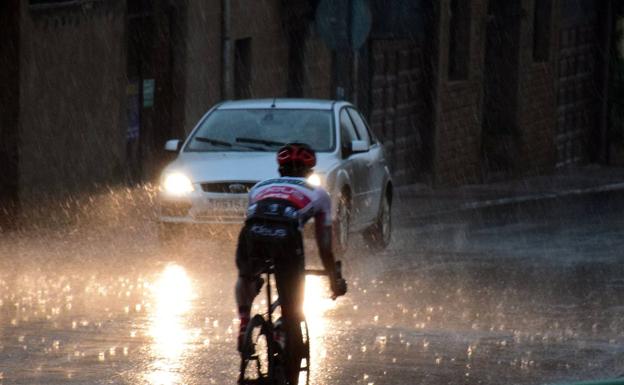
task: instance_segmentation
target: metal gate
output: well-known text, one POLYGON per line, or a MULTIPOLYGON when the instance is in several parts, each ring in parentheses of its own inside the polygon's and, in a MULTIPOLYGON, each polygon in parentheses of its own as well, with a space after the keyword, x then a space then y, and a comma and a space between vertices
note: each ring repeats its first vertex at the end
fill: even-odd
POLYGON ((558 124, 555 141, 557 148, 557 167, 587 162, 590 158, 591 144, 593 131, 599 128, 598 124, 599 92, 597 87, 598 49, 597 2, 590 0, 562 0, 561 18, 558 87, 558 124))
POLYGON ((423 89, 423 47, 411 40, 371 40, 371 105, 370 122, 373 130, 386 147, 386 151, 396 184, 412 183, 423 180, 428 171, 428 152, 430 148, 429 132, 425 131, 427 111, 423 89))

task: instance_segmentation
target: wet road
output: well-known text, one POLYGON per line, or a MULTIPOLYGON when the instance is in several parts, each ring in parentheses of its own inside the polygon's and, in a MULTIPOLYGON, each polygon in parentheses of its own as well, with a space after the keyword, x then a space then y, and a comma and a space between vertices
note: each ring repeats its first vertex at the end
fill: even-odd
MULTIPOLYGON (((536 214, 517 215, 476 223, 462 220, 434 224, 397 227, 391 248, 376 255, 357 245, 345 258, 345 272, 350 283, 350 294, 334 302, 328 299, 322 281, 310 280, 306 305, 312 340, 312 384, 535 384, 624 375, 624 266, 622 262, 624 215, 622 203, 578 203, 542 209, 536 214)), ((239 363, 235 347, 236 315, 232 288, 235 275, 232 242, 193 239, 169 248, 158 247, 154 226, 137 217, 105 224, 83 224, 72 230, 58 232, 43 230, 0 238, 0 384, 234 384, 239 363)), ((315 255, 308 255, 311 262, 319 260, 315 255)))

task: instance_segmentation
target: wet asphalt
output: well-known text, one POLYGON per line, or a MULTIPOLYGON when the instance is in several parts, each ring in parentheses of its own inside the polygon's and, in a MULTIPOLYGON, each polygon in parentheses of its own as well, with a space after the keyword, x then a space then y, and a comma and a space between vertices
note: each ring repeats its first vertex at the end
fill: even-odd
MULTIPOLYGON (((615 377, 624 374, 624 236, 624 205, 620 199, 594 196, 583 199, 545 203, 531 208, 504 207, 473 218, 467 216, 417 223, 401 217, 400 200, 395 206, 395 230, 392 245, 381 253, 372 253, 356 235, 343 261, 350 289, 346 297, 331 301, 321 278, 309 278, 306 308, 311 337, 312 385, 366 384, 542 384, 584 379, 615 377)), ((235 348, 236 314, 232 288, 236 274, 233 258, 235 243, 226 237, 215 238, 198 229, 181 242, 163 247, 158 242, 154 223, 138 218, 106 225, 83 224, 72 229, 41 229, 3 235, 0 244, 0 384, 235 384, 239 362, 235 348)), ((312 250, 308 254, 309 265, 319 264, 312 250)), ((256 310, 264 305, 259 297, 256 310)))

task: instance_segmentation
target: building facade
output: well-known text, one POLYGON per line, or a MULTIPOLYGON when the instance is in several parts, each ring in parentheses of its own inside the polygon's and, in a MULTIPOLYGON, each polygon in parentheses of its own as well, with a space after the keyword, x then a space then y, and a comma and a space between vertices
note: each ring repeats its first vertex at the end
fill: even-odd
MULTIPOLYGON (((485 182, 551 172, 556 169, 595 162, 618 163, 621 156, 617 155, 618 128, 611 128, 616 122, 609 120, 610 100, 610 64, 615 40, 622 39, 613 26, 619 12, 609 0, 421 0, 416 7, 420 15, 412 18, 414 25, 423 24, 426 38, 410 39, 411 47, 406 44, 393 56, 399 63, 407 57, 417 57, 422 69, 397 82, 402 86, 419 82, 420 87, 410 87, 409 100, 423 106, 419 117, 398 140, 410 143, 407 148, 420 151, 418 141, 407 139, 414 134, 423 144, 419 162, 412 153, 394 162, 396 174, 406 181, 429 181, 441 186, 485 182), (423 81, 418 81, 418 73, 424 73, 423 81)), ((400 91, 377 102, 374 85, 370 90, 374 104, 399 110, 400 91)), ((384 137, 385 125, 377 121, 374 106, 370 121, 380 136, 384 137)), ((375 62, 373 53, 371 78, 375 79, 377 68, 385 64, 375 62)), ((377 41, 371 37, 368 50, 375 53, 377 41)), ((399 43, 397 38, 384 46, 386 50, 399 43)), ((402 0, 390 3, 400 8, 402 0)))
POLYGON ((0 2, 0 139, 0 198, 5 218, 22 205, 125 181, 136 182, 154 180, 167 158, 161 148, 167 139, 185 137, 208 108, 223 99, 283 97, 347 98, 367 114, 371 127, 386 145, 397 184, 423 182, 441 186, 484 182, 550 172, 558 168, 594 162, 621 164, 624 160, 624 138, 621 115, 623 7, 612 0, 298 0, 7 0, 0 2))

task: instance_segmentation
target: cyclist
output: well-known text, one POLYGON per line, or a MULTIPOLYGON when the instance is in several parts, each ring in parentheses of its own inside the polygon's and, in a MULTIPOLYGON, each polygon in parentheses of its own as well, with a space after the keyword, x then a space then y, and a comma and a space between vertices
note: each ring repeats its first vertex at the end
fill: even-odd
MULTIPOLYGON (((345 280, 337 274, 332 249, 332 232, 331 201, 329 195, 323 188, 313 186, 307 182, 307 177, 311 174, 316 162, 315 152, 306 144, 298 143, 290 143, 281 148, 277 154, 280 177, 260 182, 250 190, 246 222, 239 236, 236 254, 236 262, 239 272, 235 290, 240 320, 238 347, 240 352, 243 337, 250 318, 250 308, 263 283, 260 275, 269 257, 274 259, 276 282, 281 305, 283 325, 289 330, 285 333, 297 342, 301 340, 300 322, 303 318, 302 309, 304 286, 304 251, 301 231, 309 219, 314 218, 316 240, 324 269, 328 272, 330 286, 334 298, 345 294, 347 289, 345 280)), ((286 339, 287 351, 293 352, 298 350, 287 350, 295 343, 286 339)), ((292 376, 298 375, 298 367, 290 370, 292 376)), ((291 384, 296 384, 296 380, 291 380, 291 384)))

